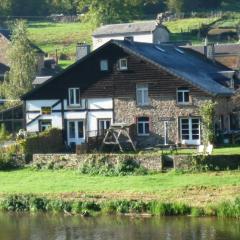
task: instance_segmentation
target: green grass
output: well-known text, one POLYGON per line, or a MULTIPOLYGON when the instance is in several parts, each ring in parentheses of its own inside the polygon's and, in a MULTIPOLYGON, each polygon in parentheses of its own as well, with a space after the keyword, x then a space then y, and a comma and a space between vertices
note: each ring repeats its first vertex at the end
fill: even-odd
POLYGON ((166 22, 165 24, 173 34, 174 33, 188 32, 189 30, 198 29, 200 28, 202 24, 209 24, 217 20, 217 18, 189 18, 185 19, 181 19, 179 20, 166 22))
MULTIPOLYGON (((231 146, 231 145, 228 147, 214 147, 212 155, 240 155, 240 147, 239 145, 235 145, 231 146)), ((197 154, 197 148, 187 149, 183 149, 179 148, 177 151, 177 154, 174 150, 173 154, 185 155, 196 154, 197 154)), ((158 150, 151 153, 155 154, 161 154, 162 152, 161 150, 158 150)), ((172 153, 168 150, 163 150, 164 155, 165 154, 169 154, 172 153)), ((148 151, 146 152, 142 152, 148 154, 152 151, 148 151)))
POLYGON ((93 30, 90 23, 83 23, 79 22, 75 23, 63 23, 41 22, 29 22, 28 27, 30 40, 41 48, 46 52, 50 54, 54 55, 57 48, 59 53, 63 53, 71 56, 75 56, 75 51, 76 43, 80 42, 84 42, 91 43, 91 34, 93 30))
POLYGON ((164 191, 185 188, 190 186, 221 187, 228 185, 240 186, 240 171, 212 173, 184 174, 165 173, 142 176, 132 176, 114 177, 94 176, 84 175, 72 170, 65 171, 61 170, 55 171, 46 170, 38 171, 27 169, 7 172, 0 172, 0 193, 69 193, 74 192, 101 193, 105 192, 140 193, 161 195, 164 191))

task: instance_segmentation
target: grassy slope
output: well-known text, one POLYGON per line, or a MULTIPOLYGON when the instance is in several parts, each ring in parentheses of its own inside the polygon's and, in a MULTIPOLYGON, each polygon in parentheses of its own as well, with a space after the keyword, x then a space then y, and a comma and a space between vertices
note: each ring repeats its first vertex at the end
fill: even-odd
MULTIPOLYGON (((53 55, 57 48, 59 53, 63 53, 69 55, 73 58, 75 55, 75 46, 77 42, 84 42, 91 43, 91 35, 93 30, 92 26, 88 23, 79 23, 81 22, 73 23, 62 23, 40 22, 29 22, 29 32, 31 40, 45 51, 53 55)), ((173 39, 181 40, 183 33, 191 29, 199 28, 200 25, 204 23, 209 23, 215 20, 215 19, 201 18, 197 18, 191 19, 186 19, 168 22, 166 24, 170 31, 174 33, 173 39)))
POLYGON ((207 203, 235 197, 239 194, 240 186, 240 171, 232 172, 205 173, 191 174, 184 174, 166 173, 142 176, 109 177, 99 176, 91 176, 79 174, 75 171, 52 171, 48 170, 40 171, 36 171, 28 169, 8 172, 0 172, 0 194, 9 193, 29 193, 55 195, 65 194, 66 197, 79 196, 79 192, 89 195, 98 195, 109 198, 115 197, 118 198, 129 198, 157 199, 179 201, 177 200, 188 201, 190 198, 195 204, 202 203, 207 203))

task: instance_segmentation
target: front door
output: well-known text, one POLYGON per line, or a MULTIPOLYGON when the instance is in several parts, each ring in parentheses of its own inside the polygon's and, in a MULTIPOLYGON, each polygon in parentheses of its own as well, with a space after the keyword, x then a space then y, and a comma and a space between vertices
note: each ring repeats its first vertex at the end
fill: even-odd
POLYGON ((69 120, 67 126, 68 124, 68 145, 70 146, 77 145, 81 144, 85 142, 85 138, 84 121, 82 120, 69 120))
POLYGON ((200 118, 196 117, 192 117, 188 118, 182 118, 180 119, 181 135, 181 140, 182 144, 193 145, 200 145, 201 142, 200 137, 200 118))

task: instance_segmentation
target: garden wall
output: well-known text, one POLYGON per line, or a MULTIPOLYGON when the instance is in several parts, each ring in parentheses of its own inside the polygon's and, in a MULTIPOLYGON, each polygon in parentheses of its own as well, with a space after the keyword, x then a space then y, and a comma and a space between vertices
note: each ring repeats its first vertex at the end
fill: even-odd
POLYGON ((173 161, 173 165, 175 169, 186 169, 184 170, 192 169, 195 167, 203 166, 210 170, 228 170, 226 169, 232 170, 239 169, 240 167, 240 154, 238 155, 217 155, 201 156, 203 155, 192 156, 182 155, 168 156, 169 159, 170 157, 173 161))
POLYGON ((126 159, 130 158, 134 160, 142 166, 149 170, 156 171, 162 171, 163 166, 162 165, 162 156, 152 156, 142 155, 128 154, 130 155, 124 154, 79 154, 81 155, 73 154, 34 154, 33 157, 33 166, 40 168, 50 168, 59 169, 64 168, 71 169, 75 169, 79 168, 82 164, 88 161, 93 159, 93 158, 97 160, 103 158, 104 158, 108 161, 113 164, 117 164, 118 161, 122 161, 126 159))
POLYGON ((191 170, 203 169, 204 168, 210 170, 234 170, 240 168, 240 155, 212 155, 208 156, 198 155, 193 156, 189 155, 167 155, 159 156, 139 154, 81 154, 79 155, 75 154, 33 154, 33 166, 40 168, 60 169, 64 168, 69 169, 78 169, 82 164, 87 162, 91 160, 98 161, 104 158, 108 162, 112 164, 116 164, 120 161, 122 161, 130 158, 138 163, 142 166, 149 170, 156 171, 161 171, 166 168, 170 168, 172 167, 176 169, 191 170))

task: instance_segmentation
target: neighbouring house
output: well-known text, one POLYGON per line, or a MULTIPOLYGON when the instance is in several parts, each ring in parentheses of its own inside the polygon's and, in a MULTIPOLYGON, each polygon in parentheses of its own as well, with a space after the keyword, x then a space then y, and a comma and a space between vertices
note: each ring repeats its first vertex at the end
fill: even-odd
MULTIPOLYGON (((11 40, 11 34, 10 30, 6 29, 0 29, 0 64, 3 64, 9 67, 9 64, 7 58, 7 50, 11 40)), ((37 60, 37 72, 40 73, 44 67, 44 61, 45 53, 38 47, 32 43, 31 44, 31 45, 36 54, 37 60)), ((5 74, 5 73, 7 70, 3 73, 5 74)))
MULTIPOLYGON (((212 58, 212 60, 215 60, 230 68, 234 70, 240 70, 240 44, 238 43, 234 44, 212 44, 213 49, 213 53, 210 58, 212 58)), ((199 52, 203 54, 206 54, 206 46, 202 45, 199 45, 195 46, 187 46, 194 50, 199 52)))
POLYGON ((101 46, 107 42, 112 39, 119 40, 123 40, 127 37, 135 41, 140 42, 156 43, 156 44, 164 42, 168 42, 170 38, 170 33, 168 29, 163 25, 161 20, 154 21, 138 22, 118 24, 104 25, 95 30, 92 36, 93 50, 101 46))
POLYGON ((86 143, 90 138, 96 136, 113 123, 121 123, 132 124, 131 134, 138 147, 152 146, 160 144, 178 143, 188 145, 198 145, 202 143, 201 118, 198 108, 207 101, 212 100, 217 102, 215 124, 216 130, 228 131, 232 128, 230 120, 233 106, 231 99, 234 93, 234 79, 225 75, 230 69, 216 62, 210 60, 198 52, 188 49, 169 44, 158 44, 135 42, 127 39, 122 41, 118 40, 112 40, 87 55, 56 76, 47 80, 43 84, 24 95, 22 99, 25 105, 26 115, 26 128, 28 132, 39 132, 51 127, 63 129, 65 141, 70 145, 86 143))

